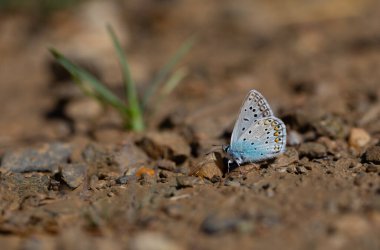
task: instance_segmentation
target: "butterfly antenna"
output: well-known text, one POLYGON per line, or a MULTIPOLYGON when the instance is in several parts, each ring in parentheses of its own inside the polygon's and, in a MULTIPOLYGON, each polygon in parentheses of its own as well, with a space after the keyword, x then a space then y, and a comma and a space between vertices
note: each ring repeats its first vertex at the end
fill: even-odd
POLYGON ((210 153, 223 151, 223 145, 219 144, 213 144, 212 146, 211 144, 211 149, 205 154, 207 155, 211 154, 210 153))

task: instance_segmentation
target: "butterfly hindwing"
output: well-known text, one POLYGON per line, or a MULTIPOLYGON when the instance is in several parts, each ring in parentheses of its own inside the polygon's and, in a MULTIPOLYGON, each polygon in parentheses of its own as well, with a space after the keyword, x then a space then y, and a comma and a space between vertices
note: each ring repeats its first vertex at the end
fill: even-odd
POLYGON ((279 118, 273 117, 265 117, 259 119, 246 129, 244 133, 233 143, 231 145, 231 152, 245 162, 252 162, 264 160, 272 158, 276 156, 285 151, 286 141, 286 128, 283 122, 279 118))
POLYGON ((255 90, 251 90, 246 97, 241 108, 239 116, 234 126, 231 138, 231 144, 240 138, 242 134, 244 134, 251 125, 261 118, 266 117, 270 117, 274 115, 267 101, 259 92, 255 90))

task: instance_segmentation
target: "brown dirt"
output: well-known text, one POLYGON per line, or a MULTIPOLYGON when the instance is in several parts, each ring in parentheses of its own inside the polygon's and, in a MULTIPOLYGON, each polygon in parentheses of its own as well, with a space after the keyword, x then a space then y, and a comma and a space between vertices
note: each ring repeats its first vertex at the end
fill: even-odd
POLYGON ((358 1, 219 1, 173 0, 169 1, 127 1, 96 8, 89 2, 71 9, 54 12, 42 22, 27 11, 2 11, 0 18, 0 142, 0 246, 7 249, 380 249, 380 29, 379 2, 374 0, 358 1), (125 132, 117 114, 100 106, 81 94, 69 78, 54 68, 47 48, 53 45, 97 74, 117 93, 121 92, 119 70, 111 44, 100 20, 111 22, 122 37, 139 90, 143 92, 153 75, 188 36, 196 32, 199 40, 183 64, 189 72, 189 77, 153 113, 146 116, 149 126, 146 133, 125 132), (249 89, 257 89, 267 98, 276 115, 285 121, 288 133, 288 151, 275 160, 257 164, 248 164, 227 174, 220 155, 211 152, 214 146, 227 143, 242 100, 249 89), (65 148, 65 156, 57 147, 65 148))

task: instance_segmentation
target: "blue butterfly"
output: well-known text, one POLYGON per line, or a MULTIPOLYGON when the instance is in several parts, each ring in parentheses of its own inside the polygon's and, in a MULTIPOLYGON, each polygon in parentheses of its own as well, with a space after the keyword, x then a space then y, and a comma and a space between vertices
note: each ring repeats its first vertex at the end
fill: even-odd
POLYGON ((261 161, 273 158, 284 152, 286 145, 286 128, 284 123, 279 118, 275 117, 266 99, 256 90, 251 90, 245 99, 241 108, 239 116, 236 122, 232 133, 230 145, 224 147, 224 151, 228 154, 229 158, 228 166, 234 162, 239 166, 244 163, 261 161))

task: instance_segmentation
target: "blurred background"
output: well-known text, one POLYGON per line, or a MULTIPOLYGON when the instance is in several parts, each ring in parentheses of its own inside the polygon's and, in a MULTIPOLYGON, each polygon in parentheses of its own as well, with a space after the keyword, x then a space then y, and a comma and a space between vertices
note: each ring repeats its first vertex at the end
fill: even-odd
POLYGON ((0 0, 0 241, 3 249, 187 249, 252 249, 252 244, 259 249, 379 249, 380 213, 379 185, 380 155, 380 0, 220 0, 216 1, 190 0, 0 0), (115 110, 106 107, 84 95, 65 70, 59 65, 48 49, 54 48, 101 80, 116 96, 123 97, 124 93, 118 57, 106 28, 106 23, 112 26, 122 45, 140 96, 144 95, 157 74, 189 37, 196 37, 196 43, 174 69, 184 71, 184 77, 168 96, 153 104, 144 117, 148 128, 143 134, 124 130, 122 119, 115 110), (288 150, 273 161, 246 165, 227 173, 210 152, 211 146, 227 143, 244 97, 250 89, 257 89, 266 97, 275 114, 285 122, 287 128, 288 150), (43 142, 59 142, 38 147, 43 142), (3 173, 10 168, 14 173, 3 173))
POLYGON ((380 29, 379 2, 375 0, 292 0, 288 1, 276 0, 203 1, 199 0, 166 0, 92 1, 0 0, 0 148, 37 142, 93 135, 100 128, 108 127, 121 128, 121 122, 113 112, 106 112, 84 97, 63 70, 58 68, 47 48, 55 48, 102 79, 116 93, 121 93, 121 75, 112 43, 106 31, 105 24, 111 24, 120 39, 128 57, 133 77, 142 93, 152 77, 186 39, 193 35, 197 36, 197 43, 180 64, 189 73, 156 113, 147 115, 149 127, 155 129, 167 121, 173 124, 189 124, 199 136, 214 137, 231 128, 242 99, 249 89, 256 88, 266 96, 278 115, 284 118, 290 111, 299 110, 316 116, 328 113, 340 115, 349 122, 366 126, 371 133, 378 133, 379 122, 374 120, 378 111, 373 111, 364 121, 360 120, 379 99, 380 59, 380 29))

